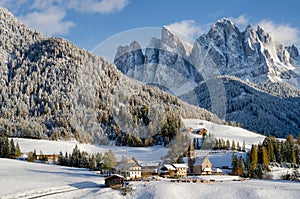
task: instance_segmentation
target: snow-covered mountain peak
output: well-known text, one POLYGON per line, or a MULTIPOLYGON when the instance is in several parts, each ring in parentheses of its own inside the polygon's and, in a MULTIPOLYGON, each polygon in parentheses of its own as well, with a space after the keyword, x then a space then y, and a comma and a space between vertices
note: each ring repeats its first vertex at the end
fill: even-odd
POLYGON ((258 26, 256 31, 258 36, 263 43, 267 44, 271 42, 272 40, 271 35, 267 32, 260 26, 258 26))

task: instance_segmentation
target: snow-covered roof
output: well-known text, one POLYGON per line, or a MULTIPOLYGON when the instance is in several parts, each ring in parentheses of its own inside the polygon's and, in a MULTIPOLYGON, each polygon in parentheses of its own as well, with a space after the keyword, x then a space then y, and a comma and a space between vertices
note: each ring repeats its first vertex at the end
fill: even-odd
POLYGON ((224 172, 220 169, 218 168, 214 171, 217 173, 222 173, 224 172))
POLYGON ((205 172, 211 172, 213 170, 211 168, 207 167, 202 170, 205 172))
POLYGON ((196 159, 193 165, 194 166, 198 166, 202 165, 203 162, 206 156, 202 157, 198 157, 194 158, 196 159))
POLYGON ((158 167, 160 163, 161 162, 143 162, 139 164, 143 167, 158 167))
POLYGON ((118 174, 114 174, 110 176, 109 176, 106 178, 104 179, 108 179, 114 177, 124 178, 124 176, 118 174))
POLYGON ((172 165, 176 168, 188 168, 188 166, 182 163, 183 164, 174 164, 172 165))
POLYGON ((176 170, 172 165, 168 164, 164 164, 164 167, 168 169, 169 170, 176 170))

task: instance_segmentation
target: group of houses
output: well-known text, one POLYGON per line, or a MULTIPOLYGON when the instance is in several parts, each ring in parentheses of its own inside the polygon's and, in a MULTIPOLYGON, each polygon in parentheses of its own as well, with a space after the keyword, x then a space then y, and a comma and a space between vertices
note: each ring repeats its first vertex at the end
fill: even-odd
POLYGON ((210 160, 208 155, 201 157, 195 157, 195 151, 193 142, 189 145, 188 152, 187 163, 166 164, 162 164, 158 162, 153 164, 147 164, 139 163, 134 157, 130 158, 127 162, 119 162, 116 168, 116 172, 117 174, 110 176, 105 179, 105 184, 108 186, 115 185, 115 183, 123 183, 124 180, 133 180, 140 179, 144 176, 155 175, 159 175, 166 178, 184 178, 190 175, 203 175, 222 174, 222 170, 219 168, 213 170, 213 166, 210 160))

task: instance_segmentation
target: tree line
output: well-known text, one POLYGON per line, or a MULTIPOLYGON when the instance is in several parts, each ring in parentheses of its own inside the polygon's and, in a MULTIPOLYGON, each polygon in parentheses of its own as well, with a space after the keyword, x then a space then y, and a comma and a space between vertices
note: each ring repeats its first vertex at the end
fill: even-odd
POLYGON ((106 170, 113 171, 117 164, 116 158, 114 154, 111 149, 103 154, 102 153, 90 154, 85 151, 80 151, 80 150, 77 145, 73 149, 72 153, 68 154, 67 151, 64 155, 61 151, 59 154, 58 165, 73 167, 86 168, 93 170, 99 169, 100 170, 106 170))
POLYGON ((290 135, 285 140, 281 140, 277 139, 273 136, 266 137, 262 143, 257 145, 252 145, 251 150, 247 154, 246 162, 242 159, 244 158, 233 155, 232 159, 233 173, 238 175, 256 178, 262 178, 265 173, 270 170, 269 165, 284 166, 296 168, 299 168, 300 162, 300 134, 295 142, 294 136, 290 135))
POLYGON ((9 158, 13 159, 17 158, 21 156, 21 153, 20 148, 18 142, 15 146, 13 138, 12 140, 11 138, 9 142, 8 136, 4 135, 3 134, 0 138, 0 157, 3 158, 9 158))

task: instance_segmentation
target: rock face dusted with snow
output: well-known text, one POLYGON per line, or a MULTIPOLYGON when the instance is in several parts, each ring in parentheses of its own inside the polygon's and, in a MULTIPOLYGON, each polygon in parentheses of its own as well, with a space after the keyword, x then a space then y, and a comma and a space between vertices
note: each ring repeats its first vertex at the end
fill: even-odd
POLYGON ((181 95, 182 89, 184 87, 190 88, 195 82, 199 82, 202 78, 195 68, 189 63, 184 46, 178 37, 165 28, 161 30, 162 39, 152 38, 145 51, 145 55, 143 55, 141 50, 130 50, 133 48, 126 46, 119 46, 117 52, 114 62, 118 69, 128 76, 147 84, 154 85, 167 90, 167 91, 176 95, 181 95))
MULTIPOLYGON (((115 62, 118 68, 126 75, 148 84, 155 85, 179 97, 189 103, 203 107, 215 112, 213 106, 226 107, 226 120, 240 122, 246 128, 265 134, 275 134, 281 137, 281 129, 286 129, 286 131, 295 135, 300 131, 300 118, 298 104, 300 104, 300 77, 297 71, 299 56, 298 49, 294 46, 284 46, 275 42, 269 33, 259 26, 255 28, 249 25, 242 33, 229 19, 219 19, 212 27, 207 34, 200 36, 194 43, 191 53, 187 54, 179 38, 165 28, 162 29, 161 39, 152 38, 145 52, 144 57, 144 62, 137 67, 128 67, 126 60, 115 62), (226 104, 218 103, 226 100, 226 104), (270 102, 275 105, 269 107, 270 102), (271 124, 270 128, 267 124, 271 124)), ((119 60, 118 58, 120 47, 115 60, 119 60)), ((130 61, 137 57, 131 56, 130 61)), ((144 55, 140 54, 140 61, 144 55)), ((127 51, 128 56, 133 54, 127 51)))
POLYGON ((294 60, 297 56, 295 47, 288 47, 286 48, 281 45, 274 42, 269 34, 263 28, 259 26, 255 29, 249 25, 244 32, 240 32, 238 28, 228 19, 221 19, 215 24, 207 34, 201 36, 195 43, 191 56, 192 62, 201 66, 201 62, 203 62, 205 67, 216 67, 219 71, 220 75, 230 75, 238 77, 243 80, 247 80, 254 83, 260 83, 268 80, 277 81, 281 81, 282 74, 289 74, 290 78, 296 76, 291 70, 293 69, 290 52, 293 53, 294 60))

